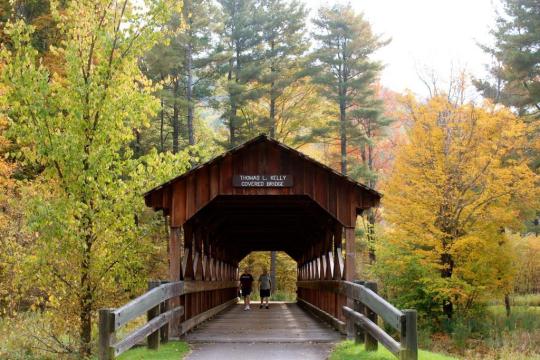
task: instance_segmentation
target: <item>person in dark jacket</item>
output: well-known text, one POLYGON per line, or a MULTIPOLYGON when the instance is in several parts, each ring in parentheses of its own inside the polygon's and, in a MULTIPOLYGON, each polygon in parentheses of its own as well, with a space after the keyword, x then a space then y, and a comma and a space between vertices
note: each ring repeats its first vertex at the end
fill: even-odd
POLYGON ((246 268, 243 273, 240 277, 240 284, 242 297, 244 298, 244 305, 245 303, 244 311, 250 310, 250 295, 252 290, 252 286, 254 279, 250 272, 250 268, 246 268))

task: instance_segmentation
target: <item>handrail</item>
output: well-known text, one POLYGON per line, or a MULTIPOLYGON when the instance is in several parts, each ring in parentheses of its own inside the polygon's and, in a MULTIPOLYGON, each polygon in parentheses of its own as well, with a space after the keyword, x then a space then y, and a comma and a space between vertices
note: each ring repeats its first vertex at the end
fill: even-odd
POLYGON ((353 310, 350 306, 342 306, 343 314, 352 326, 347 326, 348 338, 356 337, 357 342, 362 340, 360 334, 363 329, 365 333, 366 350, 376 350, 378 341, 382 344, 396 356, 404 360, 418 360, 417 331, 416 327, 417 315, 416 310, 399 310, 375 292, 377 284, 336 280, 306 280, 297 282, 298 288, 303 288, 331 292, 345 296, 355 305, 353 310), (396 341, 381 328, 377 325, 377 315, 399 332, 401 342, 396 341))
POLYGON ((168 300, 173 297, 179 296, 183 294, 184 283, 180 281, 178 282, 166 283, 154 288, 114 311, 114 330, 116 330, 135 318, 146 313, 149 310, 161 303, 168 300))
POLYGON ((342 281, 342 293, 350 299, 359 301, 369 308, 374 312, 380 316, 390 325, 396 330, 401 331, 402 324, 401 320, 404 314, 402 312, 372 290, 363 285, 347 281, 342 281))
MULTIPOLYGON (((184 307, 179 305, 171 309, 167 309, 169 300, 184 295, 200 292, 234 288, 238 286, 238 281, 192 281, 161 282, 157 281, 149 282, 150 290, 117 309, 99 309, 99 360, 106 360, 113 359, 147 337, 149 348, 156 348, 159 344, 159 330, 161 329, 163 335, 167 334, 164 328, 171 320, 184 314, 184 307), (148 317, 147 323, 133 331, 120 341, 116 341, 115 332, 129 322, 146 313, 148 317)), ((180 328, 188 330, 197 324, 212 316, 220 310, 236 301, 232 299, 180 324, 180 328)))

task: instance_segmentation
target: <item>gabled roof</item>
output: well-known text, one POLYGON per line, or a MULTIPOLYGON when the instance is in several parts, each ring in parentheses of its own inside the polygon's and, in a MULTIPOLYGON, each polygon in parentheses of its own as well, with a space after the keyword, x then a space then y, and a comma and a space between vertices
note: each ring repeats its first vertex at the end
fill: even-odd
POLYGON ((283 143, 269 137, 265 134, 262 134, 237 146, 219 155, 204 163, 199 165, 180 175, 148 191, 144 195, 145 198, 149 197, 153 192, 160 190, 202 169, 211 165, 228 156, 232 155, 252 146, 259 143, 266 142, 273 144, 281 148, 285 151, 290 152, 306 160, 316 166, 346 181, 359 188, 372 194, 381 199, 382 194, 375 190, 345 175, 295 149, 283 143))

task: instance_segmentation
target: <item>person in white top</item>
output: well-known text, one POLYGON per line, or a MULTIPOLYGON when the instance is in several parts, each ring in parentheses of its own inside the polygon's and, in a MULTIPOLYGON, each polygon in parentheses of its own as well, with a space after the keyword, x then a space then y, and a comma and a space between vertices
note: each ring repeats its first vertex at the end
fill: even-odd
POLYGON ((259 286, 261 302, 260 307, 262 310, 264 300, 266 300, 266 309, 269 309, 269 301, 271 285, 271 281, 270 277, 267 272, 267 268, 263 269, 263 274, 259 276, 258 282, 259 280, 259 286))

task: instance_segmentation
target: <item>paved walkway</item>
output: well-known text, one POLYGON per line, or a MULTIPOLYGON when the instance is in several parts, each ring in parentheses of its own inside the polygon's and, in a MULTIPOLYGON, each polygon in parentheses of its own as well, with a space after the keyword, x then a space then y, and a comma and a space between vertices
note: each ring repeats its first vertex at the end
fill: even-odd
POLYGON ((252 307, 252 311, 243 311, 243 305, 235 305, 221 313, 211 320, 204 323, 185 337, 190 344, 193 350, 187 359, 191 360, 222 359, 254 359, 258 360, 281 359, 325 360, 335 342, 341 341, 342 337, 339 333, 327 325, 310 316, 294 303, 270 303, 270 309, 259 309, 258 305, 252 307))

